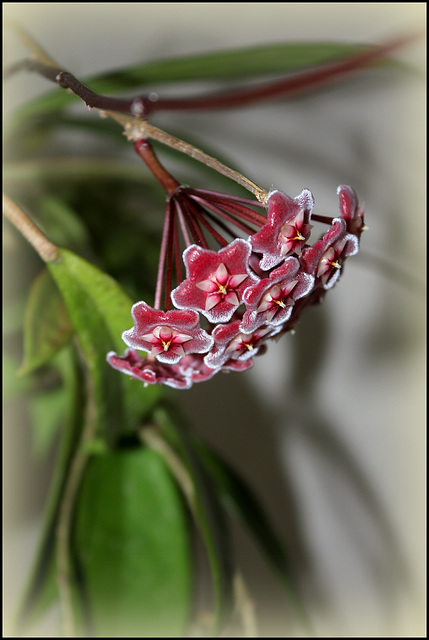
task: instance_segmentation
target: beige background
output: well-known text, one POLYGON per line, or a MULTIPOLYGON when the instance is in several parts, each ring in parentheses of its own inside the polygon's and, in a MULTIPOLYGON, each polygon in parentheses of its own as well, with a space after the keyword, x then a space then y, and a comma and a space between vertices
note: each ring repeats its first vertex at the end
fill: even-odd
MULTIPOLYGON (((313 190, 317 212, 335 216, 337 209, 336 186, 351 183, 366 206, 369 230, 362 240, 362 254, 350 260, 343 278, 321 308, 309 310, 294 336, 287 336, 246 374, 223 375, 178 396, 196 428, 241 470, 262 499, 279 533, 292 547, 318 636, 424 637, 425 631, 425 387, 424 292, 409 284, 409 277, 423 285, 425 277, 425 77, 376 69, 316 97, 222 113, 174 116, 174 125, 191 130, 213 148, 226 151, 246 175, 268 189, 273 186, 295 196, 305 187, 313 190), (403 560, 407 569, 406 578, 397 570, 403 560)), ((141 61, 216 49, 294 40, 334 40, 375 43, 408 30, 421 29, 426 21, 426 3, 73 3, 3 3, 5 18, 18 18, 51 55, 79 77, 141 61)), ((45 486, 45 471, 31 460, 27 426, 5 423, 5 506, 5 608, 9 614, 26 573, 36 539, 45 486)), ((237 533, 250 587, 262 595, 263 631, 283 638, 292 632, 282 626, 282 599, 251 543, 237 533)), ((35 76, 18 76, 6 84, 6 114, 12 106, 51 88, 48 82, 35 76)), ((397 55, 423 69, 425 39, 397 55)), ((20 58, 24 53, 7 29, 4 38, 6 63, 20 58)), ((157 124, 168 129, 172 114, 157 117, 157 124)))

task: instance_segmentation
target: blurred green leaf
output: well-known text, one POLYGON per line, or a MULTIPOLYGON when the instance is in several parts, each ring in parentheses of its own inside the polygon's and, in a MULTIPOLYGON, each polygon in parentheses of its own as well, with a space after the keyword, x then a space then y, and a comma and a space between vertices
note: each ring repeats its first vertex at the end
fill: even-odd
MULTIPOLYGON (((133 163, 123 159, 119 160, 99 157, 83 156, 85 157, 70 157, 40 158, 18 162, 8 163, 4 169, 4 179, 9 184, 44 181, 101 181, 111 179, 121 179, 127 181, 134 181, 144 185, 147 180, 147 176, 145 170, 140 163, 133 163)), ((121 141, 120 128, 116 125, 117 142, 121 141)), ((48 206, 53 208, 54 204, 49 202, 48 206)), ((75 236, 78 229, 72 229, 75 236)))
MULTIPOLYGON (((339 60, 368 50, 369 46, 344 43, 316 42, 300 42, 296 43, 281 43, 234 50, 206 53, 138 64, 122 69, 97 75, 82 81, 94 92, 106 95, 150 86, 152 88, 159 83, 186 82, 197 80, 220 80, 288 73, 303 70, 309 67, 339 60)), ((37 114, 57 111, 78 99, 68 92, 57 89, 32 101, 20 109, 18 117, 22 118, 37 114)))
POLYGON ((16 300, 5 300, 3 311, 3 333, 4 337, 9 337, 16 333, 20 333, 23 328, 25 311, 27 304, 27 298, 23 295, 16 300))
POLYGON ((247 529, 253 534, 270 563, 280 574, 282 578, 290 576, 290 568, 286 554, 277 536, 274 532, 262 507, 253 492, 244 480, 217 454, 199 441, 196 446, 205 467, 215 481, 222 499, 228 508, 245 524, 247 529))
POLYGON ((287 73, 330 62, 361 53, 369 49, 368 45, 330 42, 288 42, 221 51, 217 51, 134 65, 122 70, 101 74, 91 80, 101 84, 104 90, 115 92, 152 83, 185 82, 196 80, 214 80, 232 78, 242 78, 287 73))
POLYGON ((211 569, 213 589, 215 602, 214 633, 218 632, 227 620, 231 612, 234 570, 230 537, 224 511, 218 499, 217 488, 201 463, 198 453, 195 449, 182 424, 178 424, 178 413, 166 407, 156 409, 154 415, 156 424, 161 428, 162 436, 177 453, 188 473, 193 486, 193 506, 194 516, 205 546, 211 569))
POLYGON ((19 366, 19 364, 14 356, 4 353, 3 356, 2 366, 3 380, 3 393, 5 400, 7 400, 28 394, 34 387, 33 380, 22 376, 17 373, 19 366))
MULTIPOLYGON (((84 223, 72 208, 65 200, 53 195, 44 195, 41 199, 39 206, 43 227, 46 228, 46 232, 52 242, 59 246, 70 249, 77 248, 82 251, 84 247, 89 246, 89 235, 84 223)), ((54 162, 58 164, 59 160, 57 157, 54 162)))
MULTIPOLYGON (((24 160, 10 161, 4 165, 4 179, 10 191, 27 186, 31 183, 47 182, 57 184, 63 182, 72 184, 89 182, 98 189, 102 180, 120 180, 127 184, 134 183, 145 188, 145 201, 150 197, 154 184, 153 177, 141 163, 131 161, 127 158, 88 156, 59 157, 53 158, 39 157, 29 160, 27 153, 24 160)), ((170 161, 178 160, 181 165, 180 180, 184 183, 192 182, 195 178, 195 171, 209 179, 208 186, 214 183, 217 189, 247 195, 248 191, 237 185, 228 178, 181 152, 153 141, 153 147, 163 160, 164 156, 170 161)), ((117 145, 122 142, 130 146, 130 158, 133 157, 132 147, 121 134, 121 129, 116 122, 110 121, 112 129, 98 126, 99 121, 95 118, 81 117, 70 118, 65 114, 53 120, 49 118, 50 128, 58 130, 64 128, 80 129, 88 133, 115 135, 115 145, 112 149, 112 155, 117 149, 117 145)), ((208 147, 207 143, 202 143, 187 132, 169 130, 172 134, 181 139, 185 139, 196 147, 203 148, 205 152, 231 167, 235 164, 219 149, 208 147)), ((57 240, 57 244, 64 246, 66 242, 57 240)), ((69 238, 65 246, 70 247, 69 238)))
POLYGON ((63 387, 58 388, 38 395, 31 399, 30 406, 30 411, 33 424, 33 452, 35 457, 40 458, 44 458, 49 451, 60 426, 63 424, 65 419, 64 410, 67 400, 67 390, 63 387))
MULTIPOLYGON (((63 394, 61 434, 55 465, 49 489, 47 504, 44 515, 39 545, 34 558, 34 563, 23 596, 18 616, 18 623, 23 630, 40 618, 53 603, 58 596, 55 571, 56 533, 58 518, 62 497, 67 480, 71 462, 79 440, 84 419, 85 395, 82 373, 76 358, 75 349, 71 345, 59 352, 55 358, 55 365, 60 373, 63 384, 62 388, 63 394)), ((46 440, 47 433, 36 437, 46 440)))
POLYGON ((146 447, 95 456, 91 459, 85 475, 77 509, 73 545, 82 587, 83 607, 88 613, 91 632, 100 637, 181 637, 185 630, 190 608, 190 552, 186 517, 180 495, 165 464, 158 454, 146 447))
POLYGON ((98 434, 105 438, 109 444, 113 444, 124 432, 131 431, 136 422, 146 414, 160 396, 160 387, 151 387, 143 388, 142 384, 123 375, 112 369, 106 362, 106 355, 111 350, 125 351, 120 334, 132 325, 131 312, 132 302, 115 281, 107 275, 86 261, 69 251, 61 249, 59 259, 48 266, 63 296, 91 375, 98 422, 98 434))
POLYGON ((20 373, 26 374, 49 362, 52 358, 63 346, 69 342, 73 334, 73 329, 63 300, 53 279, 48 270, 43 270, 35 280, 30 291, 25 316, 24 341, 24 357, 20 373))
POLYGON ((252 490, 240 475, 216 453, 207 447, 204 443, 194 440, 201 461, 216 484, 219 495, 226 509, 231 512, 233 516, 239 519, 249 533, 253 536, 263 555, 279 579, 284 589, 289 604, 294 612, 303 624, 308 624, 302 607, 287 553, 274 530, 262 506, 252 490))

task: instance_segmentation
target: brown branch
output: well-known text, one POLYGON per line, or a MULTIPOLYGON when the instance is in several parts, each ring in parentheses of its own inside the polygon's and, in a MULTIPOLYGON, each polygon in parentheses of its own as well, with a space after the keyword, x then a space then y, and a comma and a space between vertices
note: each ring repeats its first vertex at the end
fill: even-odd
POLYGON ((6 195, 3 193, 3 212, 5 216, 28 241, 37 252, 44 262, 51 262, 57 259, 59 254, 59 250, 57 246, 50 242, 42 232, 30 219, 19 206, 6 195))

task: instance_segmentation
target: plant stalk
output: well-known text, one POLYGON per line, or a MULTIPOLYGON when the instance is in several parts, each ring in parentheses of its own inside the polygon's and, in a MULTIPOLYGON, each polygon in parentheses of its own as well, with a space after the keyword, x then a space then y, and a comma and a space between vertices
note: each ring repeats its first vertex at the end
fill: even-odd
POLYGON ((49 241, 39 228, 35 225, 21 208, 5 194, 3 194, 3 212, 5 216, 26 239, 34 248, 44 262, 51 262, 56 260, 59 255, 59 251, 58 247, 49 241))

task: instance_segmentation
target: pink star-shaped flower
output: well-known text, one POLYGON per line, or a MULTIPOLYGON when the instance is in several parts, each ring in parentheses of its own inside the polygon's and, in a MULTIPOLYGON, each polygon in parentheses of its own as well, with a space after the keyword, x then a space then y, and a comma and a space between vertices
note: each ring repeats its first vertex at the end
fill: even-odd
MULTIPOLYGON (((253 367, 253 359, 242 360, 238 360, 231 358, 227 360, 221 367, 221 371, 226 372, 232 371, 239 372, 245 371, 253 367)), ((258 351, 258 355, 261 351, 261 346, 258 351)))
POLYGON ((324 234, 322 238, 311 247, 306 248, 303 253, 301 259, 301 264, 304 271, 314 276, 322 285, 324 289, 330 289, 339 278, 344 259, 358 252, 358 240, 356 236, 347 232, 346 220, 339 218, 335 218, 329 230, 324 234))
POLYGON ((220 372, 238 371, 239 372, 250 369, 253 365, 253 360, 240 361, 229 358, 222 366, 213 368, 206 365, 204 361, 204 356, 199 354, 193 354, 184 357, 175 367, 179 370, 182 375, 188 380, 190 384, 201 382, 211 379, 216 374, 220 372))
POLYGON ((134 327, 122 333, 122 338, 129 348, 147 351, 160 362, 167 364, 175 364, 185 355, 191 353, 205 353, 210 350, 214 340, 199 326, 199 315, 194 311, 190 310, 180 311, 176 310, 164 311, 151 308, 144 302, 139 302, 133 305, 131 312, 134 322, 134 327))
POLYGON ((257 282, 259 278, 249 269, 249 259, 251 252, 251 246, 248 241, 241 239, 236 239, 218 252, 192 245, 184 251, 183 258, 186 268, 186 279, 172 292, 171 298, 175 306, 180 309, 190 309, 201 312, 211 323, 221 323, 229 321, 237 308, 242 302, 242 295, 246 287, 257 282))
POLYGON ((294 254, 300 255, 305 244, 309 237, 312 226, 310 222, 311 215, 314 204, 313 196, 309 190, 304 189, 299 196, 293 199, 281 191, 276 190, 271 192, 268 197, 268 222, 256 233, 251 236, 250 241, 254 252, 261 253, 260 268, 268 271, 277 265, 288 255, 294 254))
POLYGON ((177 365, 165 365, 156 361, 152 361, 145 357, 140 356, 135 350, 127 349, 123 356, 118 356, 114 351, 107 353, 107 362, 114 368, 130 376, 135 379, 141 380, 145 385, 157 385, 162 384, 177 389, 189 389, 192 385, 192 380, 182 374, 177 365))
POLYGON ((279 267, 271 272, 268 278, 264 278, 258 283, 246 289, 243 296, 246 307, 246 311, 239 329, 245 333, 251 333, 263 325, 278 326, 287 321, 290 316, 296 300, 308 294, 313 287, 314 277, 300 270, 300 261, 292 255, 279 267))
POLYGON ((200 354, 193 354, 186 356, 179 362, 177 366, 182 375, 191 383, 205 381, 213 377, 221 368, 216 369, 208 367, 204 362, 204 356, 200 354))
POLYGON ((339 197, 340 205, 340 215, 346 222, 348 232, 355 235, 359 238, 365 227, 364 220, 364 210, 359 205, 357 197, 354 191, 350 186, 344 185, 340 185, 337 190, 337 193, 339 197))
POLYGON ((210 353, 205 356, 204 360, 207 366, 215 368, 220 367, 235 360, 245 361, 257 354, 260 347, 262 346, 263 340, 266 336, 275 334, 271 327, 262 327, 248 335, 240 331, 240 319, 226 324, 217 326, 214 330, 212 335, 214 339, 214 346, 210 353))

